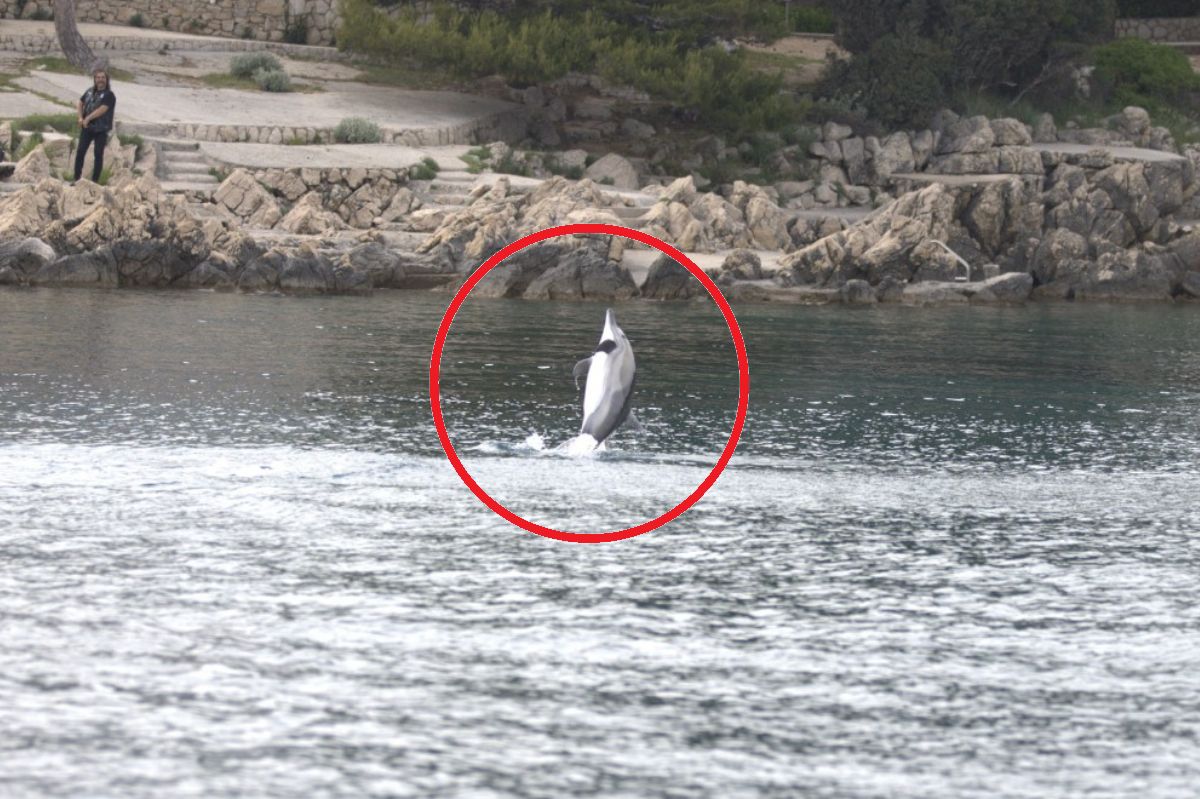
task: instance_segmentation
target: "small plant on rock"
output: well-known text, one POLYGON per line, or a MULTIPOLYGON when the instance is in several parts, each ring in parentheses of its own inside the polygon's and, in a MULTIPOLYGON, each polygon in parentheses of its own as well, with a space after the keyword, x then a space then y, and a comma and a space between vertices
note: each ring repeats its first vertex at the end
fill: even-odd
POLYGON ((283 67, 277 58, 269 53, 261 52, 256 52, 235 56, 230 62, 230 74, 234 77, 246 79, 252 78, 256 72, 262 70, 283 72, 283 67))
POLYGON ((352 117, 341 120, 335 130, 334 137, 336 142, 353 144, 364 143, 378 143, 382 137, 381 132, 377 124, 363 118, 352 117))
POLYGON ((145 19, 139 11, 131 15, 128 21, 129 26, 137 28, 143 28, 147 25, 145 19))
POLYGON ((431 157, 424 157, 421 162, 409 168, 409 180, 421 180, 425 181, 432 180, 436 177, 439 170, 437 163, 431 157))
POLYGON ((264 91, 273 92, 290 92, 292 88, 291 82, 289 76, 284 72, 280 70, 274 70, 260 69, 254 73, 253 78, 254 82, 264 91))

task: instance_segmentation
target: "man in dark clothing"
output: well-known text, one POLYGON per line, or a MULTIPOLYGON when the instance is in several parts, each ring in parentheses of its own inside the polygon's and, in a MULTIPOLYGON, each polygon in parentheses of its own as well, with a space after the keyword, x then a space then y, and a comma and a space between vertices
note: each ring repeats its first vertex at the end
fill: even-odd
POLYGON ((115 110, 116 98, 109 85, 109 78, 105 69, 96 69, 93 73, 93 86, 83 94, 77 104, 78 122, 81 129, 79 143, 75 161, 74 179, 78 181, 82 173, 87 150, 94 142, 95 146, 92 178, 94 182, 99 182, 103 166, 103 156, 109 132, 112 130, 115 110))

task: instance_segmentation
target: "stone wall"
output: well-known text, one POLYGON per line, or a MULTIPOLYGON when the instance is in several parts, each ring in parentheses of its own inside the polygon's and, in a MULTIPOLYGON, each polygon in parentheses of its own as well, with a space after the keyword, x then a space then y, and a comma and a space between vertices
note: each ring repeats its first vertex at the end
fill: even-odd
POLYGON ((1155 42, 1200 42, 1200 16, 1194 17, 1176 18, 1119 19, 1116 24, 1116 34, 1118 38, 1140 38, 1155 42))
MULTIPOLYGON (((301 21, 307 25, 307 44, 333 44, 338 24, 337 0, 125 0, 116 4, 110 0, 77 0, 78 21, 125 25, 134 14, 140 14, 146 27, 194 34, 256 39, 270 41, 283 41, 288 25, 301 21)), ((52 10, 53 0, 0 0, 0 18, 28 18, 40 9, 44 13, 52 10)))

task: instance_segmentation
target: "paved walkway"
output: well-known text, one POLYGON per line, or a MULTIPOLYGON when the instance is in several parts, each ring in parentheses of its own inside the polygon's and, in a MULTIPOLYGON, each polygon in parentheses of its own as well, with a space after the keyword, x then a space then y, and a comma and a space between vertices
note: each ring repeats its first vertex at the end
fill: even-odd
MULTIPOLYGON (((155 126, 174 129, 184 126, 204 126, 216 133, 222 128, 312 129, 330 132, 346 117, 364 117, 396 135, 410 131, 455 131, 517 109, 515 105, 488 98, 448 92, 421 92, 346 82, 329 83, 326 91, 311 93, 275 93, 234 89, 216 89, 181 86, 169 87, 125 83, 118 85, 118 117, 125 126, 155 126)), ((73 103, 88 83, 77 76, 46 71, 14 80, 17 86, 73 103)), ((218 137, 207 133, 191 137, 210 140, 218 137)))

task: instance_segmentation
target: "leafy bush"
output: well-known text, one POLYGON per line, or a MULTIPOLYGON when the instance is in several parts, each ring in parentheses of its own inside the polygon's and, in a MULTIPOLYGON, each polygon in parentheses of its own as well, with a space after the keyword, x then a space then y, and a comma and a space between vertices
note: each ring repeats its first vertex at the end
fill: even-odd
POLYGON ((341 120, 335 130, 334 135, 335 141, 342 143, 378 143, 382 137, 378 125, 368 120, 357 117, 352 117, 341 120))
POLYGON ((146 24, 144 17, 139 11, 131 15, 128 21, 128 25, 137 28, 144 28, 146 24))
POLYGON ((54 19, 53 11, 41 7, 37 7, 29 15, 28 19, 36 21, 49 21, 54 19))
POLYGON ((422 159, 422 161, 409 168, 408 174, 409 180, 420 180, 427 181, 432 180, 436 177, 439 170, 437 163, 432 158, 426 157, 422 159))
POLYGON ((1155 101, 1171 102, 1180 99, 1187 91, 1200 88, 1200 78, 1194 71, 1186 55, 1172 47, 1132 38, 1118 40, 1093 50, 1093 60, 1097 69, 1097 77, 1119 104, 1151 104, 1155 101))
POLYGON ((290 78, 286 73, 280 70, 259 69, 253 74, 253 80, 261 90, 271 92, 290 92, 292 89, 290 78))
POLYGON ((64 113, 60 114, 37 114, 29 115, 14 121, 12 126, 14 130, 21 130, 40 131, 47 127, 62 133, 73 133, 78 132, 77 115, 72 113, 64 113))
POLYGON ((828 9, 818 6, 802 6, 791 10, 789 24, 790 30, 794 32, 827 34, 835 31, 834 17, 828 9))
POLYGON ((138 134, 117 134, 117 138, 122 146, 128 146, 133 145, 135 148, 135 159, 141 156, 144 146, 144 140, 142 136, 138 134))
POLYGON ((282 65, 274 55, 264 52, 254 52, 234 56, 230 62, 230 74, 236 78, 251 79, 258 70, 275 71, 283 71, 282 65))
POLYGON ((1119 15, 1124 18, 1176 18, 1200 15, 1200 0, 1117 0, 1119 15))
POLYGON ((30 136, 23 138, 17 151, 15 160, 19 161, 28 155, 45 141, 41 132, 33 132, 30 136))
POLYGON ((243 26, 240 32, 240 38, 245 40, 249 40, 254 38, 254 34, 253 29, 248 26, 243 26))
POLYGON ((1110 38, 1115 10, 1114 0, 846 0, 841 0, 830 8, 837 22, 839 43, 854 55, 850 63, 830 68, 822 90, 826 96, 839 94, 856 98, 871 115, 889 124, 925 124, 929 110, 962 92, 993 92, 1010 97, 1026 93, 1031 87, 1043 83, 1086 44, 1110 38))
MULTIPOLYGON (((431 19, 411 8, 393 17, 381 13, 366 0, 343 0, 339 47, 393 61, 409 60, 425 66, 444 68, 464 78, 498 74, 516 85, 550 82, 571 72, 598 73, 608 81, 629 85, 673 102, 691 116, 723 130, 740 132, 776 126, 794 115, 792 104, 781 92, 783 79, 751 70, 740 53, 727 53, 722 46, 692 47, 687 37, 674 32, 655 32, 645 23, 622 25, 612 19, 609 3, 598 8, 610 9, 608 15, 579 3, 566 2, 558 15, 536 1, 530 3, 543 11, 502 16, 494 12, 467 13, 446 4, 436 5, 431 19)), ((685 7, 711 6, 727 13, 757 5, 738 0, 706 0, 702 3, 675 1, 652 4, 651 11, 667 19, 671 13, 696 16, 695 8, 683 14, 685 7)), ((771 6, 782 16, 783 8, 771 6)))

